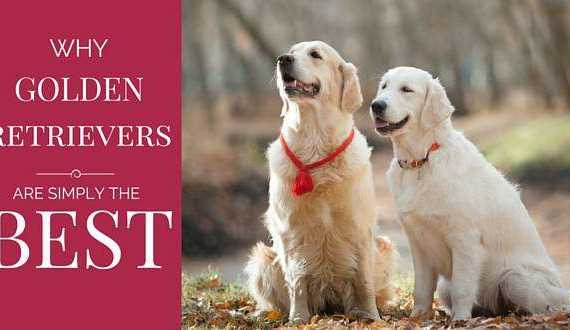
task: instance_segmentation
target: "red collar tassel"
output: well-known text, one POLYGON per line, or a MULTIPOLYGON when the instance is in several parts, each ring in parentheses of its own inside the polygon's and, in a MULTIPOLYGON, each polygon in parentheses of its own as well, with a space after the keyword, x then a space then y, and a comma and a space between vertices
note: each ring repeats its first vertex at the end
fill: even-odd
POLYGON ((335 150, 324 158, 313 163, 305 165, 290 149, 282 135, 280 135, 280 141, 285 152, 289 158, 298 170, 298 174, 294 180, 292 187, 292 191, 295 196, 300 196, 306 193, 313 191, 314 187, 314 183, 310 171, 326 164, 332 161, 344 151, 345 151, 352 141, 354 137, 355 130, 353 128, 347 139, 335 150))

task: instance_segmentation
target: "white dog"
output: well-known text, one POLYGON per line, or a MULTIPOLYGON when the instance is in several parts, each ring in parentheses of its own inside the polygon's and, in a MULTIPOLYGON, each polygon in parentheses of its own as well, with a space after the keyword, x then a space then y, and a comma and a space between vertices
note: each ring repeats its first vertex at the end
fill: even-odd
POLYGON ((452 127, 450 116, 454 110, 438 80, 423 70, 407 67, 400 67, 388 71, 381 80, 377 96, 371 105, 371 114, 378 134, 391 138, 395 157, 387 173, 388 184, 395 199, 399 219, 410 243, 415 273, 414 306, 412 317, 431 317, 433 297, 439 275, 438 296, 451 311, 454 320, 471 318, 473 307, 481 307, 494 313, 501 313, 516 306, 528 312, 539 313, 568 304, 568 291, 563 288, 556 267, 547 253, 515 186, 510 183, 482 156, 474 145, 452 127))
POLYGON ((246 269, 250 291, 257 303, 259 310, 279 310, 289 314, 289 321, 307 321, 311 315, 319 313, 346 313, 353 317, 378 319, 379 315, 374 294, 379 294, 381 300, 389 300, 392 294, 390 280, 392 268, 393 247, 387 239, 372 236, 377 215, 370 159, 370 151, 365 138, 354 126, 353 113, 361 106, 362 97, 355 66, 345 62, 333 48, 320 41, 296 43, 287 54, 279 56, 276 73, 278 89, 283 101, 281 138, 272 143, 267 151, 270 172, 269 207, 265 215, 265 224, 273 240, 272 248, 260 243, 254 248, 246 269), (316 166, 308 165, 320 161, 316 166), (303 169, 307 164, 310 169, 303 169))

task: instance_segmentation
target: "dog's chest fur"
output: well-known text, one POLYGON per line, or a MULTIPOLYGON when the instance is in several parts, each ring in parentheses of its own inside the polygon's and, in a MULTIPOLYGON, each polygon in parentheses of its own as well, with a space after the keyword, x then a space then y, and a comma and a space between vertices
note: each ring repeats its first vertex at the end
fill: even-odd
MULTIPOLYGON (((375 205, 371 169, 369 161, 370 151, 363 137, 358 132, 351 146, 333 162, 311 172, 315 185, 314 190, 299 197, 293 195, 291 189, 292 182, 297 174, 297 170, 283 152, 280 145, 274 143, 268 150, 270 169, 270 204, 265 220, 274 242, 274 247, 281 259, 300 263, 297 270, 306 275, 312 309, 321 309, 328 305, 343 305, 343 300, 352 293, 351 281, 358 269, 358 257, 355 252, 355 246, 372 239, 371 233, 375 222, 375 205)), ((323 154, 314 158, 323 158, 323 154)))
POLYGON ((417 216, 424 216, 432 212, 437 205, 442 202, 442 196, 438 195, 438 182, 434 182, 432 173, 432 169, 426 166, 416 169, 401 169, 394 158, 386 176, 387 182, 394 199, 398 213, 403 214, 413 214, 417 216), (425 205, 430 205, 434 207, 425 208, 425 205))
MULTIPOLYGON (((279 215, 271 220, 269 227, 274 241, 277 245, 282 247, 279 256, 290 261, 299 262, 296 266, 295 272, 306 277, 309 296, 309 305, 312 313, 324 312, 328 307, 337 312, 342 311, 339 306, 344 306, 346 301, 353 293, 352 280, 359 268, 355 245, 361 244, 366 231, 366 226, 358 223, 362 215, 346 200, 352 198, 347 194, 350 189, 345 183, 334 183, 327 186, 321 186, 309 196, 304 196, 302 200, 288 200, 291 204, 290 213, 278 211, 279 215), (284 226, 278 229, 274 226, 277 221, 284 226)), ((289 268, 284 268, 286 277, 289 268)), ((288 190, 282 194, 291 194, 288 190)))
POLYGON ((448 206, 449 198, 442 193, 441 182, 435 181, 433 173, 434 169, 427 166, 414 170, 400 169, 395 160, 387 173, 387 178, 390 189, 394 197, 399 220, 407 236, 410 243, 422 251, 429 251, 429 258, 425 258, 423 262, 429 262, 438 272, 446 277, 451 276, 452 256, 451 250, 448 244, 448 234, 454 230, 454 224, 449 222, 448 206))

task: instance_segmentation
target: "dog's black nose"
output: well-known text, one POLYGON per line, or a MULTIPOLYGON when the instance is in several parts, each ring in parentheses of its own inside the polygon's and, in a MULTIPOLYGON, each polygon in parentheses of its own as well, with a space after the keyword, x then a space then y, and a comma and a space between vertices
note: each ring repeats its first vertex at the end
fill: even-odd
POLYGON ((282 55, 280 55, 277 59, 278 63, 282 65, 286 65, 290 64, 294 62, 294 58, 292 55, 284 54, 282 55))
POLYGON ((381 100, 378 100, 371 103, 371 108, 374 113, 374 114, 379 115, 383 114, 387 107, 387 103, 385 101, 381 100))

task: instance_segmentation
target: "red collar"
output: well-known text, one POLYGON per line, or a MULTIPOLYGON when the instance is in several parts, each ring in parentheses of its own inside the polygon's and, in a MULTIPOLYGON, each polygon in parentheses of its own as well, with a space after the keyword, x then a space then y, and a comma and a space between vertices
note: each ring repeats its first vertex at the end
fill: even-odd
POLYGON ((284 150, 288 157, 298 170, 298 174, 294 180, 292 190, 295 196, 300 196, 305 193, 313 191, 313 180, 309 172, 309 171, 322 166, 332 161, 344 151, 346 150, 353 140, 355 132, 354 127, 347 139, 335 150, 324 158, 309 164, 304 164, 290 149, 282 134, 280 136, 280 141, 284 150))
POLYGON ((429 156, 432 151, 436 151, 440 148, 440 144, 436 142, 433 142, 426 154, 426 155, 423 159, 417 160, 408 161, 406 160, 399 160, 398 158, 398 163, 401 168, 404 169, 414 169, 422 167, 429 159, 429 156))

